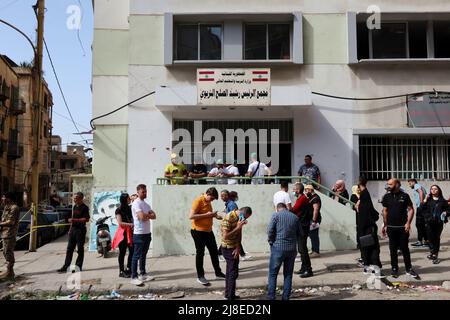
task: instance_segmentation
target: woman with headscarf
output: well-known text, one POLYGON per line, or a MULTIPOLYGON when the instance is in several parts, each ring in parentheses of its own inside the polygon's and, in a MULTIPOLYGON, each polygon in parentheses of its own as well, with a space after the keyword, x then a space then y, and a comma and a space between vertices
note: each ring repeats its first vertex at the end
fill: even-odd
POLYGON ((364 273, 367 274, 369 266, 376 266, 380 268, 382 267, 380 259, 380 247, 378 237, 378 230, 376 222, 379 218, 379 214, 375 209, 369 192, 366 187, 367 183, 366 178, 361 176, 359 179, 358 185, 360 190, 360 196, 356 206, 358 211, 358 223, 357 227, 358 233, 358 237, 360 240, 360 248, 364 266, 364 273))
POLYGON ((448 202, 444 199, 441 188, 436 185, 430 187, 430 192, 425 201, 423 211, 424 209, 424 215, 425 223, 430 244, 430 254, 426 257, 434 264, 441 263, 438 257, 440 248, 440 239, 444 224, 448 222, 449 206, 448 202))
MULTIPOLYGON (((360 190, 358 185, 353 185, 351 191, 352 191, 352 195, 350 197, 350 201, 355 204, 351 206, 353 207, 351 208, 355 211, 356 225, 355 223, 356 229, 357 249, 361 249, 360 247, 360 243, 358 235, 358 223, 359 219, 358 210, 356 204, 358 203, 360 196, 360 190)), ((362 253, 361 256, 358 260, 358 265, 362 267, 363 265, 362 253)))
POLYGON ((133 253, 133 245, 132 241, 133 235, 133 221, 131 209, 130 205, 131 199, 127 193, 123 193, 120 197, 120 206, 117 208, 115 213, 118 226, 115 236, 112 242, 112 248, 114 249, 119 248, 119 254, 118 258, 119 266, 119 277, 130 278, 131 274, 131 265, 133 253), (127 264, 127 268, 125 271, 124 263, 127 247, 129 252, 128 257, 127 264))

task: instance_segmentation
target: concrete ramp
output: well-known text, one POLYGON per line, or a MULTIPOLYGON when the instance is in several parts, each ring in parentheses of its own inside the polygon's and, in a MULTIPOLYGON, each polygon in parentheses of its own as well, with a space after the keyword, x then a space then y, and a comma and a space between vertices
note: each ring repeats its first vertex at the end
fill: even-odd
MULTIPOLYGON (((194 243, 190 235, 191 222, 188 217, 192 202, 194 198, 204 192, 209 186, 205 185, 152 185, 151 202, 157 216, 157 220, 153 221, 153 256, 195 254, 194 243)), ((243 245, 245 250, 254 253, 269 252, 266 229, 274 210, 272 202, 273 194, 279 190, 279 185, 271 184, 269 185, 214 185, 219 192, 224 189, 238 192, 239 196, 238 207, 250 206, 254 213, 244 228, 243 245)), ((322 200, 322 223, 320 231, 321 250, 343 250, 356 248, 355 213, 347 206, 342 205, 321 193, 318 193, 322 200)), ((218 245, 220 241, 220 220, 214 220, 214 230, 218 245)), ((224 207, 222 200, 217 200, 213 202, 214 210, 222 211, 224 207)))

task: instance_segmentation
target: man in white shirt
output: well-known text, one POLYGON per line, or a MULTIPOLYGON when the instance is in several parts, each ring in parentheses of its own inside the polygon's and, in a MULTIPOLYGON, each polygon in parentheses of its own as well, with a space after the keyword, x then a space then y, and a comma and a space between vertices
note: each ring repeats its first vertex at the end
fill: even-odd
POLYGON ((288 209, 288 210, 292 210, 291 201, 288 191, 288 182, 284 181, 280 183, 281 190, 275 193, 273 197, 273 202, 275 211, 277 210, 277 206, 280 202, 281 203, 285 204, 288 209))
MULTIPOLYGON (((212 169, 211 170, 208 175, 208 177, 227 177, 226 170, 224 167, 224 163, 222 159, 218 159, 217 161, 216 159, 216 167, 212 169)), ((229 179, 217 179, 216 178, 215 183, 220 184, 227 184, 227 180, 229 179)))
MULTIPOLYGON (((250 156, 250 160, 251 162, 247 171, 247 172, 246 176, 251 177, 263 177, 267 174, 270 175, 271 173, 269 168, 263 163, 259 161, 257 161, 257 154, 253 152, 250 156)), ((252 179, 252 184, 264 184, 264 179, 260 178, 261 179, 252 179)))
MULTIPOLYGON (((240 175, 239 172, 238 168, 233 164, 231 162, 225 169, 225 173, 227 177, 236 177, 240 175)), ((238 184, 238 180, 236 179, 228 179, 228 184, 231 185, 238 184)))
POLYGON ((137 193, 138 197, 132 204, 132 211, 134 228, 133 235, 133 242, 134 250, 131 269, 132 273, 131 278, 131 283, 138 286, 142 286, 144 281, 149 281, 154 280, 154 278, 146 275, 146 257, 151 241, 151 224, 150 220, 156 219, 156 214, 151 208, 149 204, 145 202, 147 195, 146 185, 141 184, 137 186, 137 193), (139 277, 137 272, 138 260, 140 272, 139 277))

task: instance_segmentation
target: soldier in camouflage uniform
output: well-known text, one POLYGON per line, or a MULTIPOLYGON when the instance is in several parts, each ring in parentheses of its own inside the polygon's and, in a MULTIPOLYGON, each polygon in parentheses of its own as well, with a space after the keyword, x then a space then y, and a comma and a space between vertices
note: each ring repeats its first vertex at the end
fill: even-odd
POLYGON ((4 209, 0 224, 0 231, 1 237, 3 241, 3 251, 7 264, 7 269, 0 273, 0 280, 14 279, 14 273, 13 268, 15 260, 14 257, 14 250, 16 242, 16 238, 18 230, 19 222, 19 215, 20 211, 18 206, 13 202, 14 195, 11 193, 6 193, 2 199, 4 199, 4 209))

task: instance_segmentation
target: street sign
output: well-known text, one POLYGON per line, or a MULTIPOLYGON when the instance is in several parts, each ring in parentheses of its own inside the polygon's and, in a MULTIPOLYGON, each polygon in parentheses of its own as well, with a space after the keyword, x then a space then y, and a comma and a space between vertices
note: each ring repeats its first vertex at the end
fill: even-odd
POLYGON ((450 94, 437 93, 439 94, 430 93, 425 95, 408 97, 408 108, 410 119, 414 127, 445 127, 450 126, 450 94))
POLYGON ((269 106, 271 101, 270 68, 234 69, 213 69, 197 69, 197 97, 198 105, 213 106, 269 106))

